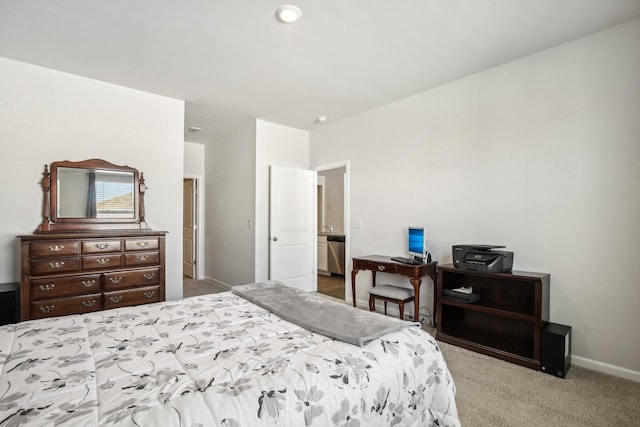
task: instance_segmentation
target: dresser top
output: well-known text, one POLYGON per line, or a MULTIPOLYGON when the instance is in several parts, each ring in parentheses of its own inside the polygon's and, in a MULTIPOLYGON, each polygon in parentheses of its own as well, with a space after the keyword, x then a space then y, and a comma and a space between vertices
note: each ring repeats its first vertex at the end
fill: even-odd
POLYGON ((50 232, 37 233, 17 236, 19 238, 23 241, 39 240, 66 239, 106 238, 123 237, 165 236, 168 232, 164 231, 156 231, 148 229, 142 230, 111 230, 89 231, 50 232))

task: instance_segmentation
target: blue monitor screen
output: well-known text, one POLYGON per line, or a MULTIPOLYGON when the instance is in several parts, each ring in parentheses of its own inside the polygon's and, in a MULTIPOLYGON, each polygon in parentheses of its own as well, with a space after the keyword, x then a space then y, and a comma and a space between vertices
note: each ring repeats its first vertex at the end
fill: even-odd
POLYGON ((424 228, 418 227, 408 227, 408 252, 412 255, 424 257, 425 253, 425 237, 424 228))

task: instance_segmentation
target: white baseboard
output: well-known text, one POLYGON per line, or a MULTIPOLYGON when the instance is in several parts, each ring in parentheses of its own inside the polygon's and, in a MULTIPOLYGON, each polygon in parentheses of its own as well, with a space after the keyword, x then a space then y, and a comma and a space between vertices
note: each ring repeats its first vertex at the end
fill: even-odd
POLYGON ((210 276, 205 276, 205 280, 210 282, 221 286, 229 289, 230 290, 231 289, 233 285, 231 285, 213 278, 209 277, 210 276))
POLYGON ((595 371, 619 377, 627 379, 636 382, 640 382, 640 372, 602 362, 597 361, 579 356, 571 355, 571 361, 572 365, 578 366, 595 371))

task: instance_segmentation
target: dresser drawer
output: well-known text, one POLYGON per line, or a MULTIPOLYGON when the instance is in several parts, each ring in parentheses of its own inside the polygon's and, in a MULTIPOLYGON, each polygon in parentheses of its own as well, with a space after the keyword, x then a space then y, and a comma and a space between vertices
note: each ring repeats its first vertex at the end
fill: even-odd
POLYGON ((73 297, 35 301, 31 303, 32 313, 32 318, 34 319, 74 314, 80 314, 102 310, 102 305, 101 294, 88 295, 73 297))
POLYGON ((149 287, 137 288, 136 289, 111 292, 104 293, 104 307, 106 309, 151 303, 160 301, 160 291, 159 286, 153 286, 149 287))
POLYGON ((159 264, 160 260, 159 252, 139 252, 137 253, 129 253, 125 254, 125 266, 135 266, 154 265, 159 264))
POLYGON ((72 276, 42 279, 37 279, 31 280, 31 295, 33 300, 48 299, 66 296, 89 294, 98 293, 101 291, 100 284, 100 275, 85 275, 81 276, 72 276))
POLYGON ((69 255, 75 255, 79 254, 79 241, 71 240, 62 240, 58 241, 30 242, 30 255, 32 258, 51 257, 57 257, 69 255))
POLYGON ((39 275, 63 273, 75 272, 79 271, 79 257, 73 257, 71 258, 52 258, 40 260, 32 260, 30 264, 31 275, 39 275))
POLYGON ((125 239, 125 251, 129 251, 146 250, 146 251, 153 250, 157 250, 159 247, 159 239, 156 237, 151 237, 147 238, 129 238, 125 239))
POLYGON ((104 291, 108 290, 125 289, 135 287, 153 285, 158 284, 160 279, 160 268, 154 268, 152 269, 144 269, 131 271, 111 272, 104 274, 104 291))
POLYGON ((122 265, 122 254, 106 254, 102 255, 82 256, 82 269, 86 271, 91 270, 109 269, 120 268, 122 265))
POLYGON ((83 254, 92 254, 103 253, 122 252, 122 241, 119 239, 111 239, 109 240, 103 239, 99 240, 90 240, 92 241, 83 240, 81 245, 83 254))

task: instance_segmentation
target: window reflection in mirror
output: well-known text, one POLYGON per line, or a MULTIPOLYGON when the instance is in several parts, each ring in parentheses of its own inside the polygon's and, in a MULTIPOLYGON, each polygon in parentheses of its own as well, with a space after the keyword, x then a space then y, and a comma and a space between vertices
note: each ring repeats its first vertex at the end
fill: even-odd
POLYGON ((133 172, 126 172, 107 170, 59 167, 57 177, 57 196, 56 205, 58 218, 135 218, 134 178, 133 172))

